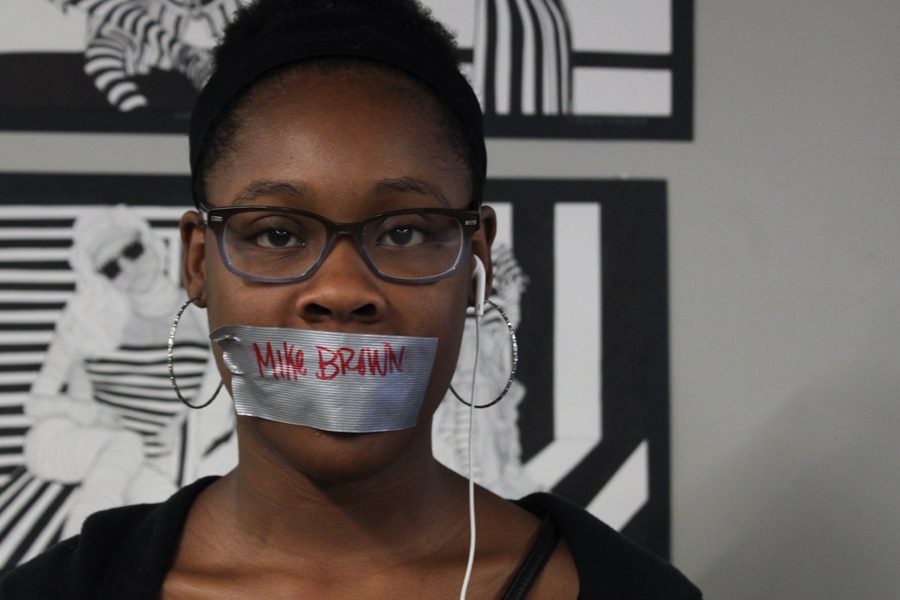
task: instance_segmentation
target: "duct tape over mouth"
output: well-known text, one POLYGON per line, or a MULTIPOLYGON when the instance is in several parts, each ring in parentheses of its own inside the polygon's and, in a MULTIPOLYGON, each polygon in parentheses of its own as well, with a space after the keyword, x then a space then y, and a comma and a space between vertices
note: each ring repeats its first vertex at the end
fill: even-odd
POLYGON ((336 432, 355 433, 390 431, 414 427, 430 376, 437 347, 438 338, 328 332, 312 330, 231 325, 218 328, 209 335, 222 348, 223 360, 232 375, 232 393, 237 414, 336 432))

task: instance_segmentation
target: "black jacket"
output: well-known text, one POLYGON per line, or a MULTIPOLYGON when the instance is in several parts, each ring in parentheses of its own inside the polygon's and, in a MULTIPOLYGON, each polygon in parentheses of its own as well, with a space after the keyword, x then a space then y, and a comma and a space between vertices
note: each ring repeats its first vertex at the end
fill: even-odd
MULTIPOLYGON (((163 503, 128 506, 96 513, 87 520, 80 535, 61 542, 43 554, 9 572, 0 582, 0 599, 10 600, 156 600, 175 555, 189 510, 199 493, 216 478, 203 478, 182 489, 163 503)), ((700 592, 676 569, 629 542, 590 514, 558 497, 543 493, 530 495, 518 501, 519 505, 540 516, 549 514, 573 556, 580 581, 579 600, 645 599, 650 600, 692 600, 701 598, 700 592)))

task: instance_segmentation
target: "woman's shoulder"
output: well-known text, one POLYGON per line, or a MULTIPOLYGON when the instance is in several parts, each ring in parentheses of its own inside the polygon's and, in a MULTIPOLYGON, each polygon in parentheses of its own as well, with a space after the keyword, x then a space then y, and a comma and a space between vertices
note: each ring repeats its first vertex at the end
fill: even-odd
POLYGON ((110 571, 109 565, 129 549, 129 540, 134 540, 133 532, 152 510, 150 505, 138 505, 113 509, 96 514, 87 520, 80 534, 62 541, 36 557, 8 572, 0 581, 0 598, 15 600, 46 599, 76 599, 97 597, 110 571))
POLYGON ((194 499, 214 478, 206 478, 187 486, 163 503, 125 506, 96 513, 87 519, 80 534, 62 541, 40 555, 8 572, 0 580, 0 598, 7 600, 69 600, 113 598, 155 598, 179 540, 186 516, 194 499))
POLYGON ((567 548, 577 571, 580 585, 579 599, 608 598, 634 598, 636 592, 640 592, 639 598, 677 600, 701 599, 701 593, 683 574, 670 564, 625 538, 616 531, 583 509, 555 495, 544 493, 535 493, 516 501, 518 505, 539 516, 546 515, 559 531, 561 540, 567 548))

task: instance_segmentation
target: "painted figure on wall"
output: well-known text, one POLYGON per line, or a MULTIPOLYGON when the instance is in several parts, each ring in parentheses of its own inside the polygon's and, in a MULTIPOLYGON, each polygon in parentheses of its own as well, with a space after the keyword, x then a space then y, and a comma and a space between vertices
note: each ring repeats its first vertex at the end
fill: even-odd
POLYGON ((180 72, 197 88, 201 87, 210 74, 211 58, 208 46, 214 39, 220 37, 229 17, 241 4, 240 0, 50 0, 64 11, 72 9, 86 12, 87 22, 84 71, 111 105, 124 112, 147 106, 148 100, 134 80, 135 76, 149 73, 151 69, 180 72))
MULTIPOLYGON (((18 532, 7 531, 0 539, 0 563, 16 547, 39 536, 50 542, 79 532, 83 520, 95 511, 124 504, 157 501, 168 497, 182 483, 187 409, 171 392, 167 368, 167 337, 172 316, 186 298, 165 272, 166 247, 144 219, 128 208, 119 206, 88 212, 74 223, 70 264, 76 277, 76 290, 63 311, 41 369, 33 383, 24 410, 33 423, 24 440, 24 464, 0 490, 1 521, 8 519, 18 532), (11 516, 17 506, 29 504, 31 510, 11 516), (55 505, 57 510, 48 515, 47 505, 55 505)), ((206 326, 199 313, 187 312, 183 319, 175 349, 182 392, 191 397, 201 388, 209 357, 206 326)))
MULTIPOLYGON (((507 395, 497 404, 483 410, 476 410, 473 437, 474 474, 477 483, 504 497, 518 497, 538 490, 539 486, 529 478, 522 467, 520 435, 518 424, 519 406, 526 394, 526 387, 520 381, 513 381, 507 395)), ((484 404, 497 396, 507 382, 511 366, 511 346, 506 323, 496 310, 488 309, 483 318, 481 328, 478 372, 476 382, 477 404, 484 404)), ((435 457, 446 466, 464 475, 468 472, 468 429, 469 409, 449 393, 433 416, 433 449, 435 457)), ((496 245, 492 251, 494 270, 493 288, 490 299, 504 308, 514 328, 519 325, 521 298, 529 281, 506 245, 496 245)), ((474 360, 474 324, 469 318, 452 385, 465 399, 470 395, 474 360)))

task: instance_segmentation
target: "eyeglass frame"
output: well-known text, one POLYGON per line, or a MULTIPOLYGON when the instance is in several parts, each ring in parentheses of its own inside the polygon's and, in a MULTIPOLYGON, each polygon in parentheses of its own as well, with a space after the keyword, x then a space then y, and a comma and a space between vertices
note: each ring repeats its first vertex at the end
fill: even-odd
POLYGON ((307 280, 321 267, 340 235, 348 235, 353 239, 358 252, 371 271, 380 278, 388 282, 414 285, 432 283, 452 276, 460 269, 471 254, 471 241, 475 233, 480 227, 480 210, 431 207, 393 210, 379 213, 356 222, 336 222, 314 212, 289 207, 256 205, 249 205, 222 207, 210 207, 201 203, 199 210, 203 225, 208 227, 214 232, 220 257, 229 271, 245 280, 260 283, 293 283, 307 280), (234 215, 255 211, 262 211, 303 216, 319 222, 326 228, 326 240, 318 257, 305 272, 293 277, 273 277, 254 275, 242 271, 233 265, 225 249, 224 232, 228 219, 234 215), (452 267, 440 274, 419 278, 403 278, 390 276, 381 272, 368 254, 361 233, 365 224, 376 220, 404 214, 438 214, 452 217, 460 224, 462 231, 459 254, 452 267))

